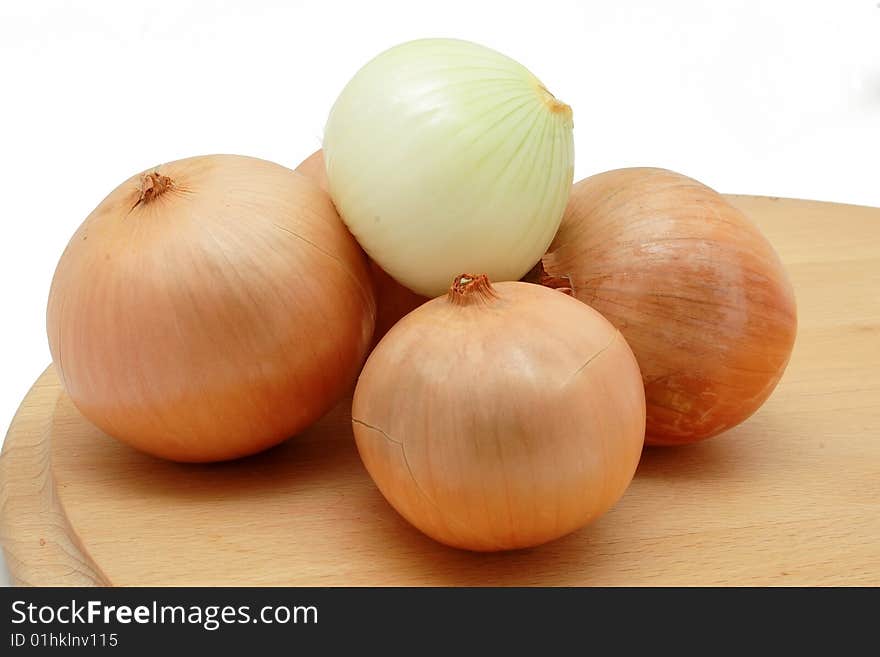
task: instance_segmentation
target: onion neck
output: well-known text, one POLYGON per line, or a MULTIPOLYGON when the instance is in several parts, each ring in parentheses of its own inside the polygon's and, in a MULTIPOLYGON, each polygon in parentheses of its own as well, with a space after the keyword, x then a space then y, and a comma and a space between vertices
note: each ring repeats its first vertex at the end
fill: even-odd
POLYGON ((465 306, 488 303, 497 298, 497 294, 486 274, 461 274, 455 278, 447 294, 448 301, 454 305, 465 306))
POLYGON ((570 106, 556 98, 542 83, 538 82, 538 91, 544 103, 551 113, 561 115, 566 121, 572 121, 572 110, 570 106))
POLYGON ((141 180, 140 193, 137 204, 145 204, 150 202, 160 196, 173 186, 173 181, 170 177, 160 174, 157 170, 143 174, 141 180))
POLYGON ((574 296, 573 284, 569 276, 565 275, 553 275, 547 272, 542 258, 535 266, 522 280, 526 282, 537 284, 562 292, 570 296, 574 296))

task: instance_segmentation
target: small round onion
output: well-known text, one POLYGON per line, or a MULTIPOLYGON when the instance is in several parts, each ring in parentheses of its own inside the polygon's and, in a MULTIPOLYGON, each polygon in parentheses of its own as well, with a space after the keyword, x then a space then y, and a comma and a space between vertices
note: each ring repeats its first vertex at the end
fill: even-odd
POLYGON ((623 337, 599 313, 563 294, 530 283, 512 282, 490 285, 486 276, 458 276, 447 296, 434 299, 402 318, 375 348, 362 371, 354 395, 351 421, 362 460, 383 495, 407 520, 434 539, 452 546, 484 552, 534 546, 571 532, 600 516, 620 498, 634 475, 643 444, 645 420, 644 392, 638 366, 623 337))
MULTIPOLYGON (((411 291, 396 281, 377 265, 374 261, 370 260, 370 274, 375 292, 377 308, 376 323, 373 340, 374 346, 395 323, 408 313, 429 299, 411 291)), ((322 149, 312 154, 297 166, 295 171, 315 181, 325 192, 328 188, 322 149)))
POLYGON ((125 181, 100 203, 75 233, 59 262, 50 293, 47 316, 48 334, 53 359, 68 394, 84 416, 110 435, 153 455, 181 461, 214 461, 247 455, 275 444, 308 426, 335 404, 353 382, 371 339, 376 311, 365 257, 338 217, 327 194, 305 178, 277 164, 251 158, 225 155, 192 158, 169 163, 125 181))
POLYGON ((404 43, 381 54, 364 66, 345 87, 330 112, 323 142, 330 193, 342 217, 363 248, 392 277, 411 290, 430 298, 444 293, 455 274, 468 270, 487 271, 493 280, 517 280, 539 260, 557 230, 571 186, 573 168, 572 109, 556 99, 528 69, 500 53, 469 42, 445 39, 427 39, 404 43))
POLYGON ((796 311, 794 293, 779 258, 757 227, 715 191, 685 176, 663 169, 635 168, 604 172, 575 184, 559 233, 542 261, 546 285, 571 288, 575 297, 595 308, 622 331, 638 360, 647 392, 647 443, 661 445, 689 443, 713 436, 740 423, 756 411, 772 392, 787 364, 796 336, 796 311))

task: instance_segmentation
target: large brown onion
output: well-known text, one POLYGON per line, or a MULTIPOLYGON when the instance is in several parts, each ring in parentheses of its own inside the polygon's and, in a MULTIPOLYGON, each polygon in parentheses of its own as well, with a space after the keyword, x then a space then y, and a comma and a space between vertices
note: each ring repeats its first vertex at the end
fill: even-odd
POLYGON ((645 413, 643 388, 636 360, 620 333, 595 311, 565 295, 530 283, 509 282, 490 285, 486 277, 460 276, 448 294, 424 304, 397 323, 373 351, 359 378, 353 401, 352 420, 356 441, 364 464, 385 497, 409 521, 431 537, 452 546, 481 551, 530 547, 560 537, 599 517, 619 499, 632 479, 643 446, 645 413))
POLYGON ((100 203, 75 233, 57 266, 48 304, 48 337, 54 361, 68 394, 84 415, 107 433, 151 454, 180 461, 210 461, 239 457, 272 446, 311 424, 337 401, 354 380, 373 334, 375 307, 366 260, 337 215, 328 195, 304 177, 276 164, 248 157, 224 155, 192 158, 169 163, 125 181, 100 203))
POLYGON ((632 168, 606 172, 576 183, 559 232, 543 262, 545 284, 572 289, 574 296, 601 312, 623 333, 637 357, 645 383, 647 406, 647 443, 666 445, 689 443, 713 436, 742 422, 757 410, 772 392, 788 363, 797 330, 794 293, 777 254, 755 225, 715 191, 683 175, 656 168, 632 168))

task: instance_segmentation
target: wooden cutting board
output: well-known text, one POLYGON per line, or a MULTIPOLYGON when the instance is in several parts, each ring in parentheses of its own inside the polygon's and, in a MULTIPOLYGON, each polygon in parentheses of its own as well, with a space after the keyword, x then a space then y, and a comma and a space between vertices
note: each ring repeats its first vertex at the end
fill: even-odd
POLYGON ((771 198, 730 196, 761 225, 787 265, 797 293, 800 328, 794 355, 783 381, 767 404, 750 420, 722 436, 685 448, 646 448, 635 479, 621 502, 595 524, 541 548, 501 554, 472 554, 440 546, 408 525, 383 499, 359 462, 349 424, 349 398, 309 431, 264 454, 232 463, 203 466, 181 465, 154 460, 108 438, 81 417, 64 394, 51 367, 34 385, 13 421, 0 458, 0 534, 11 574, 17 583, 43 585, 649 585, 880 584, 880 209, 771 198))

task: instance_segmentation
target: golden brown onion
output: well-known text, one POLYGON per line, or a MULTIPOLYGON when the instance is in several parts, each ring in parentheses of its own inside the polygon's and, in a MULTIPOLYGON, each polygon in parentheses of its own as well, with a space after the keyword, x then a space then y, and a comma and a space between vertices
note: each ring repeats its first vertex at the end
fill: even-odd
POLYGON ((220 154, 174 161, 123 182, 92 212, 72 238, 57 267, 48 303, 47 324, 52 356, 66 390, 82 414, 107 433, 151 454, 180 461, 211 461, 239 457, 272 446, 313 423, 339 399, 356 376, 372 336, 375 308, 366 259, 334 210, 328 195, 308 180, 279 165, 252 158, 220 154))
POLYGON ((578 182, 574 187, 559 233, 543 261, 544 282, 554 287, 570 287, 577 298, 601 312, 623 333, 638 359, 647 392, 647 444, 671 445, 697 441, 717 434, 742 422, 758 409, 774 389, 788 361, 796 336, 796 311, 793 290, 776 253, 755 225, 715 191, 685 176, 664 169, 634 168, 609 171, 578 182))
MULTIPOLYGON (((409 312, 427 301, 428 299, 408 289, 396 281, 372 260, 370 260, 370 272, 376 295, 377 313, 373 344, 376 344, 397 321, 409 312)), ((296 171, 316 182, 323 190, 328 191, 328 186, 322 150, 318 150, 307 158, 296 167, 296 171)))
POLYGON ((445 544, 478 551, 503 550, 537 545, 571 532, 605 513, 624 493, 639 461, 644 435, 644 393, 636 360, 620 333, 598 313, 563 294, 530 283, 506 282, 491 286, 485 276, 458 277, 449 294, 426 303, 399 321, 372 352, 356 385, 352 413, 354 433, 363 462, 383 495, 405 518, 428 535, 445 544))

